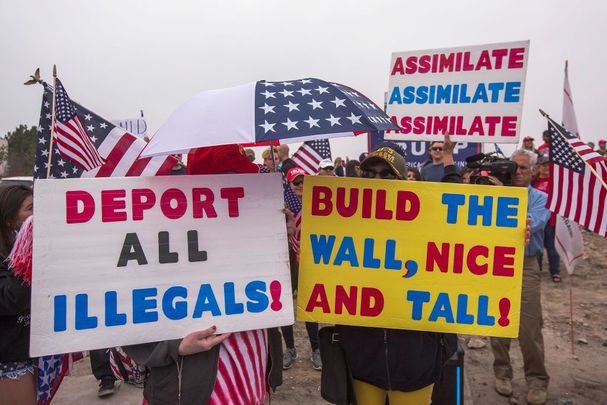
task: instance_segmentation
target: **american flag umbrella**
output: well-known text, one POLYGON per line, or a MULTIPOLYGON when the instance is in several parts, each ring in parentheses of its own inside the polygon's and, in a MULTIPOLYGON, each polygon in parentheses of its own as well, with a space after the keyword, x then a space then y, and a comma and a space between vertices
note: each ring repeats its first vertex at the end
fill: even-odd
POLYGON ((142 157, 181 153, 185 153, 192 148, 235 143, 239 144, 264 142, 278 139, 288 143, 324 138, 342 137, 367 132, 400 129, 381 109, 361 93, 349 87, 312 78, 279 82, 259 81, 235 87, 201 92, 181 105, 158 130, 142 153, 142 157))

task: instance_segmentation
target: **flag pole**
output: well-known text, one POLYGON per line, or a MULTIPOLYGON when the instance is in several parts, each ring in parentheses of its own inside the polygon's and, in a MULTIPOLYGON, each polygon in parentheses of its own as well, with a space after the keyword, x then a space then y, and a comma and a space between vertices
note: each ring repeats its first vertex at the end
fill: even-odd
POLYGON ((574 355, 574 330, 573 321, 574 323, 573 316, 573 297, 572 293, 573 275, 571 275, 571 283, 569 287, 569 292, 570 314, 570 336, 571 354, 574 355))
POLYGON ((51 124, 50 135, 49 152, 47 168, 47 173, 46 178, 48 179, 50 176, 52 155, 53 147, 54 133, 56 118, 56 99, 55 95, 56 89, 56 84, 57 74, 56 65, 53 65, 53 79, 52 102, 52 111, 51 124))
MULTIPOLYGON (((585 164, 588 168, 595 176, 605 189, 607 190, 607 184, 591 165, 584 159, 582 157, 575 149, 576 148, 572 148, 575 152, 585 164)), ((543 117, 545 117, 549 122, 554 123, 552 124, 558 125, 550 116, 541 109, 539 109, 539 110, 543 117)), ((555 128, 555 129, 559 135, 565 139, 568 139, 565 135, 561 133, 561 132, 556 125, 555 128)))

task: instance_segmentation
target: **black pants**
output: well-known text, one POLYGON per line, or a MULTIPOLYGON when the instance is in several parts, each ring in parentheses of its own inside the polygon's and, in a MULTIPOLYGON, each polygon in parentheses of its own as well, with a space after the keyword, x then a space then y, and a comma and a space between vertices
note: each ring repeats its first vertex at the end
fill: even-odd
POLYGON ((114 380, 116 379, 111 369, 110 363, 109 352, 107 349, 99 349, 97 350, 92 350, 89 352, 91 363, 91 367, 93 374, 97 380, 101 380, 108 379, 114 380))
MULTIPOLYGON (((319 345, 318 336, 319 327, 318 323, 308 322, 305 323, 312 351, 319 349, 319 345)), ((287 348, 291 349, 295 348, 294 339, 293 326, 285 326, 281 328, 282 334, 287 348)))

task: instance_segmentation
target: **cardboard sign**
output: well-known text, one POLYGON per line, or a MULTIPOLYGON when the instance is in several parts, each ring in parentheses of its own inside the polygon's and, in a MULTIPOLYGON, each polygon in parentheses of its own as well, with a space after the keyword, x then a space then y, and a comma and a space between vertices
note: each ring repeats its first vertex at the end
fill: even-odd
POLYGON ((95 349, 180 338, 188 333, 217 325, 217 333, 274 327, 293 323, 293 311, 281 175, 276 174, 256 175, 177 176, 50 180, 36 181, 32 295, 31 356, 95 349))
POLYGON ((443 49, 393 53, 390 68, 389 88, 387 96, 387 113, 403 130, 386 132, 386 139, 397 140, 443 140, 443 132, 448 132, 456 142, 468 142, 517 143, 519 135, 529 48, 529 41, 516 42, 443 49))
POLYGON ((297 320, 351 325, 510 337, 518 336, 527 203, 527 188, 500 187, 423 182, 322 177, 307 177, 304 190, 297 312, 297 320))

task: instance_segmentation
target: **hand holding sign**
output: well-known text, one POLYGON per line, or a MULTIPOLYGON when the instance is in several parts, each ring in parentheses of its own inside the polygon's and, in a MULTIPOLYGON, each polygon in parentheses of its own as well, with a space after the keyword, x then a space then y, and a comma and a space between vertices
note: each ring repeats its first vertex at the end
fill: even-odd
POLYGON ((179 355, 184 356, 206 351, 221 343, 225 340, 230 337, 231 333, 228 333, 220 335, 213 335, 216 330, 216 326, 213 326, 204 330, 193 332, 184 337, 179 346, 179 355))

